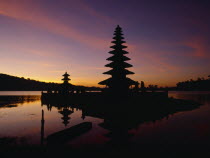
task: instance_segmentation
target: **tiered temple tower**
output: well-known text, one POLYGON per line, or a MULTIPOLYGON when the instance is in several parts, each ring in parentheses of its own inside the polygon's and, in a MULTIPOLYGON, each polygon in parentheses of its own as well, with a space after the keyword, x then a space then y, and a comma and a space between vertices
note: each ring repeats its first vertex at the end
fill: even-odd
POLYGON ((63 80, 63 84, 69 84, 69 81, 72 79, 69 79, 69 75, 70 76, 66 71, 64 75, 63 74, 64 78, 61 80, 63 80))
POLYGON ((63 80, 63 83, 61 88, 61 92, 64 94, 68 94, 71 88, 70 89, 71 86, 69 82, 71 79, 68 77, 70 76, 66 71, 65 74, 62 76, 64 76, 62 80, 63 80))
POLYGON ((111 75, 111 77, 103 81, 99 82, 100 85, 106 85, 108 89, 109 93, 120 94, 127 94, 129 91, 129 87, 136 84, 136 81, 135 81, 125 76, 127 75, 134 74, 134 73, 126 69, 132 67, 132 65, 126 62, 124 62, 129 60, 131 59, 127 57, 124 55, 129 53, 128 52, 122 49, 128 48, 122 44, 127 42, 123 41, 124 37, 122 37, 122 30, 120 26, 118 25, 115 30, 114 37, 113 36, 114 41, 111 42, 115 44, 109 48, 112 48, 113 50, 108 53, 114 55, 106 59, 112 62, 104 66, 107 67, 113 68, 112 69, 102 74, 106 74, 111 75))

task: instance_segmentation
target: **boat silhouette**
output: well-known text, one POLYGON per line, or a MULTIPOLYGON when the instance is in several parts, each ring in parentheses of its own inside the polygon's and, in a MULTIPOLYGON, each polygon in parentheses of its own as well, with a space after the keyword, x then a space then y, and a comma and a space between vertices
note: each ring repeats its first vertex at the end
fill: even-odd
POLYGON ((79 124, 78 124, 67 129, 59 131, 48 136, 47 139, 47 144, 63 144, 83 134, 89 131, 92 127, 92 123, 90 122, 84 122, 79 124))

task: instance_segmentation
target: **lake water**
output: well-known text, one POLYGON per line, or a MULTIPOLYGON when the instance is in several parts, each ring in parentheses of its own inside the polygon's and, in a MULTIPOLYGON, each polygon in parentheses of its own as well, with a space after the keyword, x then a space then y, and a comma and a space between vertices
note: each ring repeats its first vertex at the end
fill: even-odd
MULTIPOLYGON (((42 143, 46 144, 45 138, 51 134, 63 130, 80 123, 89 121, 93 123, 93 128, 86 133, 68 142, 69 145, 76 147, 94 145, 101 145, 111 140, 107 135, 110 131, 99 125, 105 120, 95 117, 86 116, 84 119, 82 110, 69 107, 64 109, 55 106, 49 107, 46 105, 42 105, 40 98, 41 92, 22 92, 0 92, 0 140, 6 137, 9 141, 5 143, 24 145, 29 144, 42 144, 40 140, 45 140, 42 143), (44 125, 41 124, 42 114, 42 110, 44 110, 44 125), (41 126, 44 126, 44 130, 41 130, 41 126)), ((160 120, 139 124, 137 128, 128 131, 132 135, 129 139, 130 142, 134 142, 138 144, 185 144, 206 145, 210 146, 210 92, 169 92, 170 97, 193 100, 203 104, 200 108, 191 111, 179 112, 169 116, 160 120)))

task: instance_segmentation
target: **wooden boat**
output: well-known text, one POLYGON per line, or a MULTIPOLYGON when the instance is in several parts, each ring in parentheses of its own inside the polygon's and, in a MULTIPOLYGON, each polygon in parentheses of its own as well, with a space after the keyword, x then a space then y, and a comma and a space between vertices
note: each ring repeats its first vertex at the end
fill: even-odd
POLYGON ((47 143, 50 144, 62 144, 71 140, 89 131, 92 127, 92 123, 90 122, 84 122, 69 128, 52 134, 47 137, 47 143))

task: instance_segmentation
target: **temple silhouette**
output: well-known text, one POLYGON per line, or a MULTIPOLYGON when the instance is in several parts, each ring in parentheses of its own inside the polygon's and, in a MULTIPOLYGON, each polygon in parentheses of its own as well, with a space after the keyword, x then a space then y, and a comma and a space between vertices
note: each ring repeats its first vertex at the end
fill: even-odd
POLYGON ((122 37, 122 30, 120 26, 118 25, 116 28, 113 39, 115 40, 111 42, 115 44, 109 48, 115 49, 109 52, 109 53, 114 55, 110 57, 107 60, 112 62, 104 66, 112 68, 112 69, 102 74, 106 74, 111 75, 111 77, 103 81, 99 82, 100 85, 106 85, 107 88, 108 86, 108 90, 110 93, 119 94, 128 94, 129 92, 129 87, 138 83, 127 77, 126 76, 134 73, 126 69, 132 67, 132 65, 126 62, 124 62, 129 60, 131 59, 127 57, 124 55, 129 53, 123 49, 128 48, 122 44, 127 42, 123 41, 124 37, 122 37))
POLYGON ((114 41, 110 42, 114 44, 110 48, 114 49, 109 52, 112 56, 106 59, 111 62, 104 66, 112 69, 102 73, 107 75, 111 75, 111 77, 100 82, 98 84, 106 86, 102 90, 97 92, 88 90, 84 87, 74 86, 68 82, 71 80, 69 77, 70 76, 66 71, 62 79, 63 83, 56 89, 51 88, 47 92, 42 92, 42 99, 46 101, 47 100, 71 100, 71 102, 76 101, 78 104, 78 101, 86 103, 90 101, 91 102, 97 102, 97 100, 104 100, 105 102, 109 100, 119 100, 119 97, 121 98, 120 100, 127 99, 131 99, 137 102, 147 100, 168 99, 168 92, 166 91, 157 92, 153 91, 146 91, 143 80, 141 83, 141 87, 139 87, 139 82, 131 79, 127 76, 135 73, 127 69, 133 67, 133 66, 126 61, 132 60, 125 55, 129 53, 123 49, 128 48, 124 44, 126 43, 123 36, 122 29, 119 25, 115 28, 113 40, 114 41))

